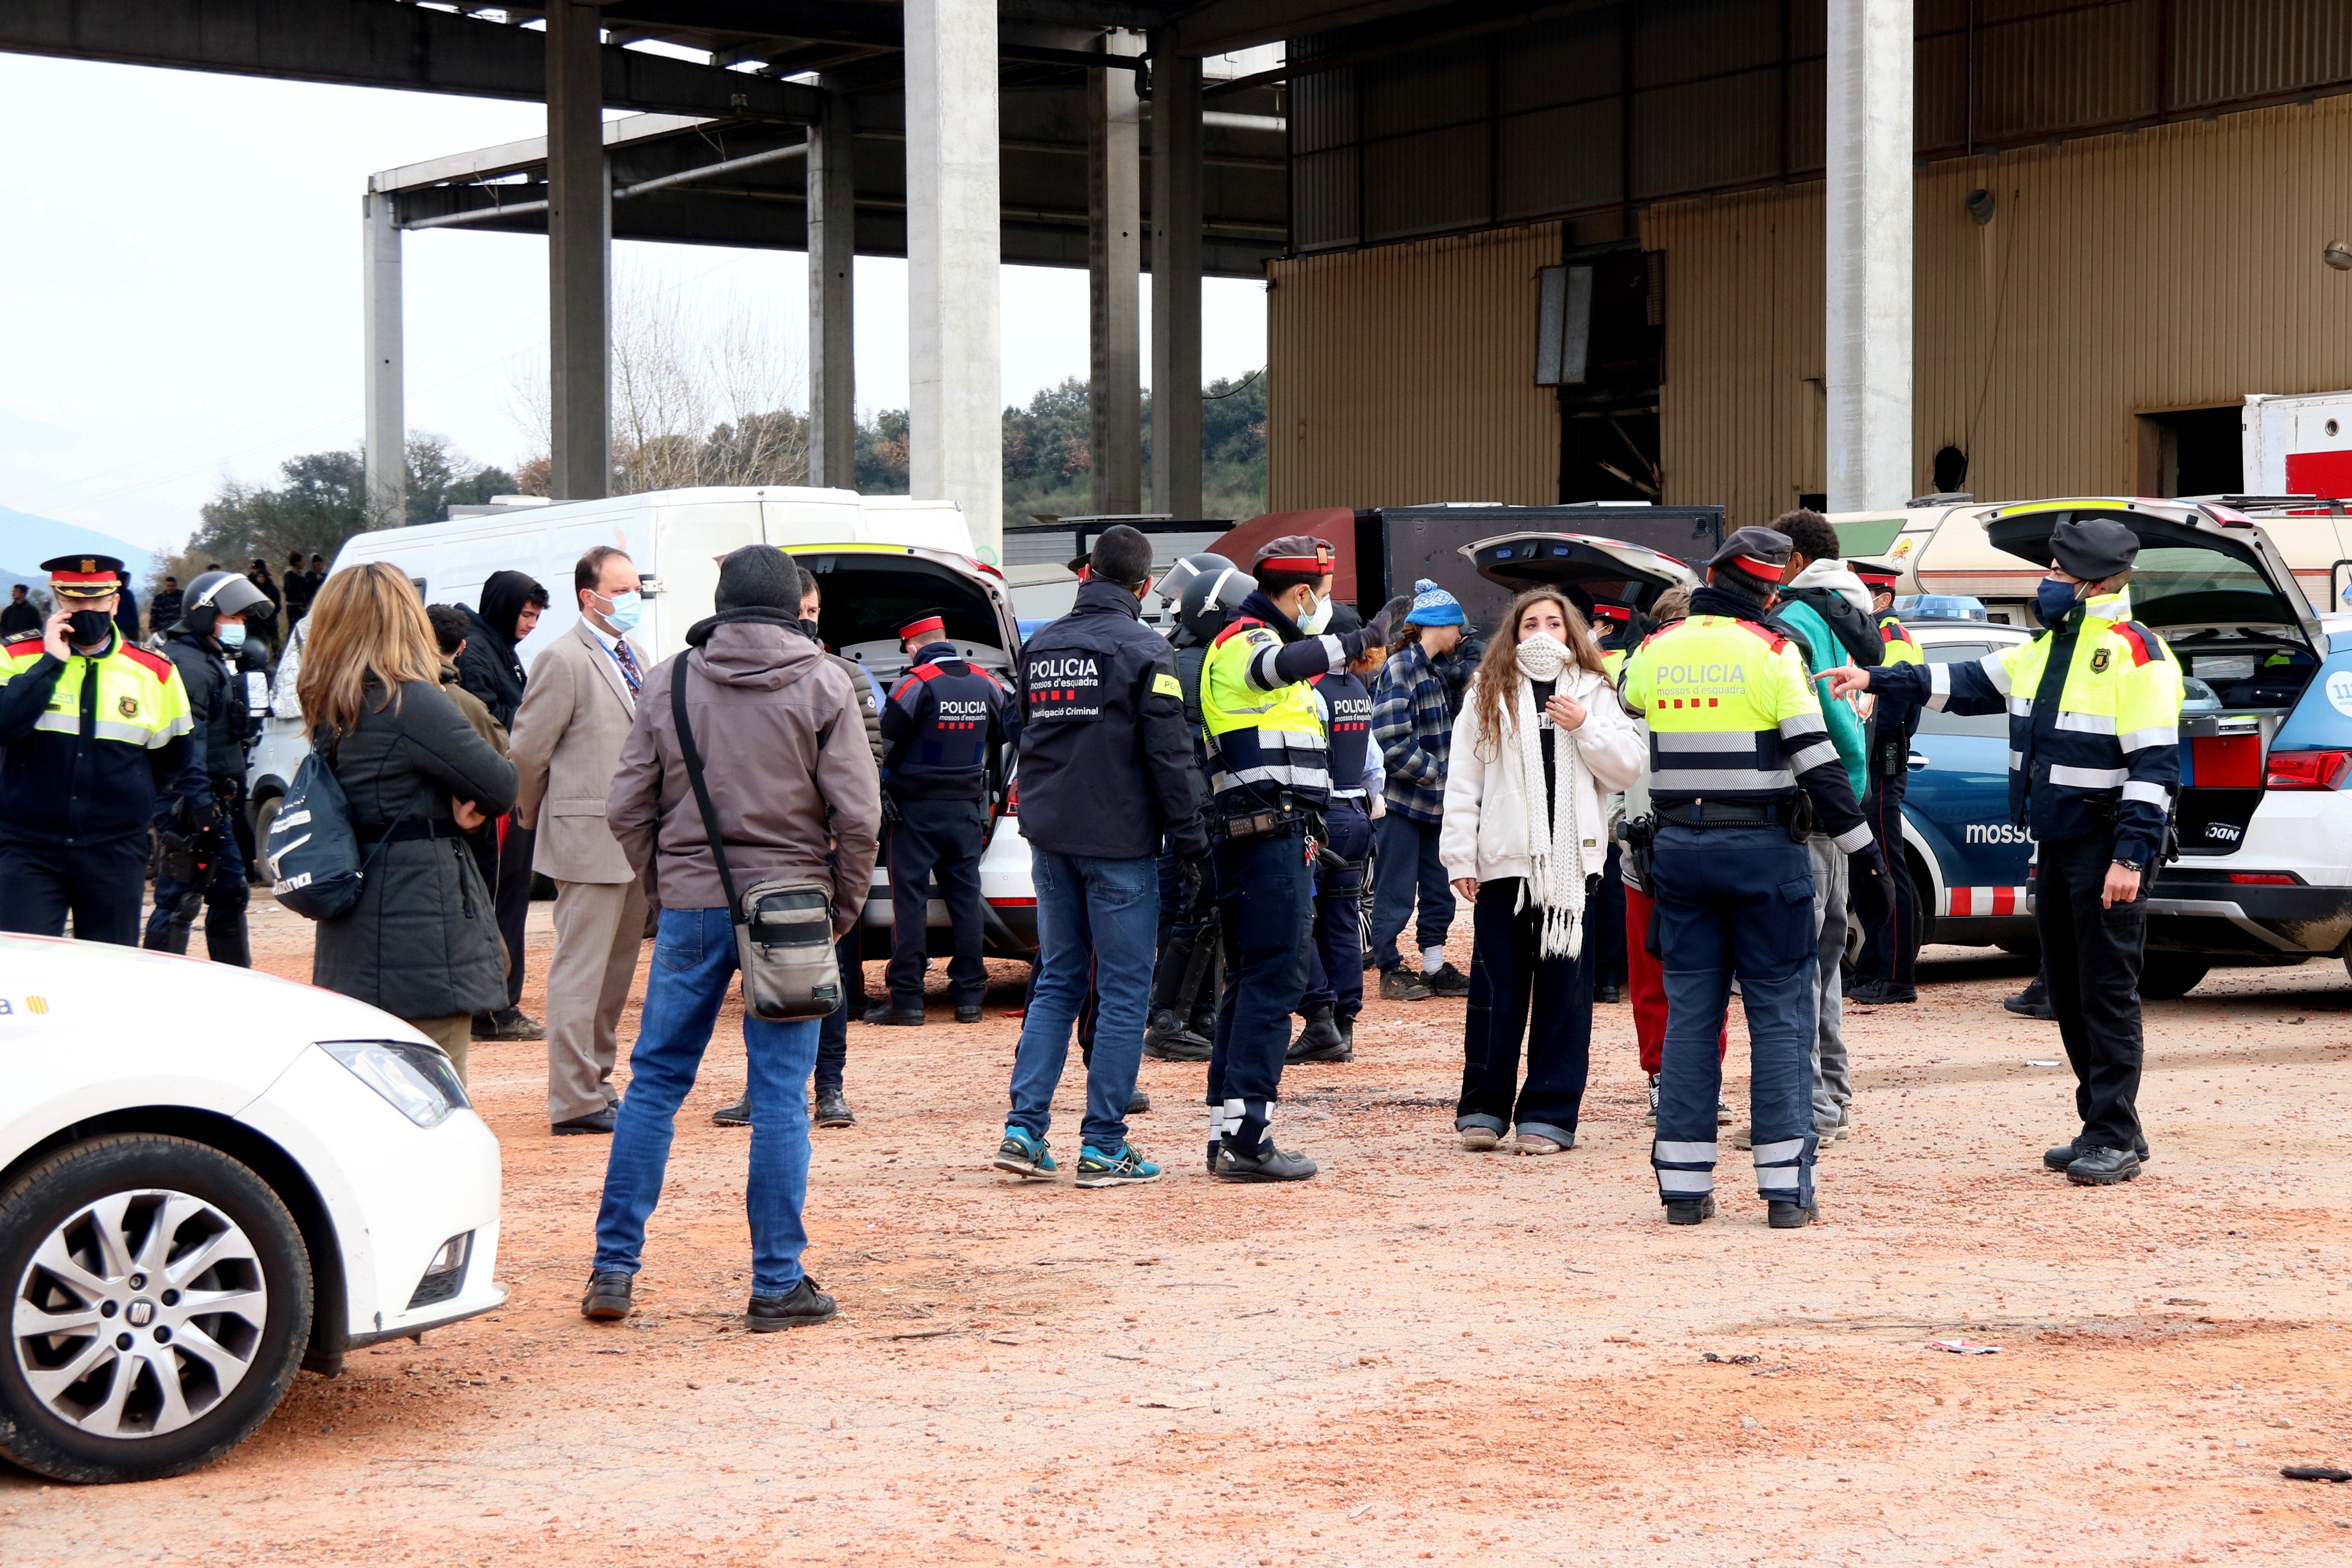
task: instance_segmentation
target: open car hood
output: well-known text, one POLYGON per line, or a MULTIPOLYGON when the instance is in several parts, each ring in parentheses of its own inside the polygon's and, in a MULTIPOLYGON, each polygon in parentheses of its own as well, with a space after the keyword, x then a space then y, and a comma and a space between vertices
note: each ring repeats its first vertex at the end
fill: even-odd
POLYGON ((2317 615, 2270 538, 2245 514, 2217 504, 2120 498, 2094 498, 2035 502, 2003 508, 1985 520, 1987 537, 1997 548, 2046 568, 2053 561, 2049 540, 2059 522, 2074 517, 2105 516, 2132 530, 2141 543, 2129 590, 2136 619, 2158 630, 2217 626, 2263 627, 2298 637, 2317 653, 2327 647, 2317 615))
POLYGON ((1490 537, 1461 547, 1460 553, 1474 564, 1480 576, 1514 593, 1538 586, 1576 586, 1595 596, 1627 604, 1645 613, 1661 593, 1676 584, 1697 584, 1700 574, 1685 563, 1649 547, 1595 535, 1545 531, 1525 531, 1490 537))

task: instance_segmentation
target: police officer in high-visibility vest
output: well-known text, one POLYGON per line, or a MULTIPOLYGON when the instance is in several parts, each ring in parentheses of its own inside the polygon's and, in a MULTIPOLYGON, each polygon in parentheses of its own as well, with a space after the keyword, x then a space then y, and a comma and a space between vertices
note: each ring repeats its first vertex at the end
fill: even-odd
POLYGON ((887 969, 889 996, 863 1016, 868 1025, 922 1026, 929 887, 935 877, 952 930, 948 977, 957 1022, 978 1023, 985 984, 979 866, 985 846, 991 763, 1005 739, 1006 693, 993 678, 963 658, 946 632, 945 612, 935 609, 918 614, 900 627, 901 645, 912 666, 891 691, 881 714, 887 854, 893 906, 892 955, 887 969))
POLYGON ((2179 772, 2178 729, 2184 683, 2169 647, 2133 617, 2126 583, 2139 546, 2134 531, 2110 517, 2070 515, 2063 502, 2046 549, 2053 564, 2037 590, 2036 613, 2046 629, 2026 643, 2007 645, 1975 663, 1890 666, 1835 673, 1832 689, 1877 691, 1882 707, 1909 702, 1961 714, 2010 713, 2011 815, 2037 841, 2035 913, 2048 992, 2077 1081, 2078 1136, 2045 1152, 2044 1163, 2077 1184, 2107 1185, 2135 1178, 2148 1154, 2136 1107, 2143 1049, 2138 985, 2146 934, 2147 881, 2162 857, 2179 772))
POLYGON ((1306 1180, 1317 1173, 1313 1161, 1276 1147, 1268 1128, 1290 1035, 1289 1019, 1305 992, 1311 918, 1310 844, 1321 842, 1330 780, 1328 742, 1308 679, 1343 668, 1370 646, 1385 646, 1390 627, 1386 610, 1367 626, 1345 636, 1328 635, 1334 573, 1331 545, 1320 540, 1291 535, 1260 547, 1252 568, 1256 585, 1213 643, 1203 667, 1202 702, 1213 799, 1210 817, 1227 972, 1209 1070, 1210 1172, 1221 1179, 1255 1182, 1306 1180))
POLYGON ((1669 1223, 1696 1225, 1713 1214, 1719 1080, 1717 1044, 1736 973, 1751 1039, 1751 1133, 1758 1184, 1773 1228, 1800 1228, 1818 1217, 1812 1173, 1818 1141, 1810 1091, 1817 1013, 1813 866, 1804 840, 1818 829, 1848 857, 1851 903, 1871 925, 1885 918, 1885 866, 1831 738, 1803 656, 1766 617, 1792 547, 1785 534, 1752 526, 1737 531, 1708 563, 1708 582, 1694 593, 1690 616, 1654 633, 1626 661, 1621 689, 1627 709, 1644 717, 1650 731, 1656 939, 1669 1005, 1653 1160, 1669 1223))
POLYGON ((76 938, 136 945, 152 817, 158 798, 174 786, 190 763, 192 720, 184 686, 171 660, 131 645, 114 624, 124 565, 112 557, 74 555, 45 562, 56 606, 37 634, 0 646, 0 931, 63 936, 69 915, 76 938))
MULTIPOLYGON (((1301 1030, 1286 1055, 1288 1061, 1345 1062, 1353 1060, 1353 1028, 1363 1001, 1362 907, 1367 864, 1372 849, 1375 821, 1384 813, 1385 763, 1370 736, 1373 702, 1365 678, 1376 677, 1385 650, 1374 644, 1345 668, 1313 678, 1309 683, 1328 739, 1330 784, 1326 809, 1327 852, 1310 870, 1313 882, 1313 930, 1309 955, 1309 985, 1300 1003, 1301 1030)), ((1348 631, 1361 624, 1354 609, 1342 605, 1348 631)))
MULTIPOLYGON (((1854 977, 1845 994, 1857 1002, 1874 1005, 1916 1003, 1916 963, 1922 935, 1916 889, 1903 856, 1903 803, 1909 775, 1909 757, 1920 710, 1916 705, 1880 708, 1872 725, 1864 814, 1889 859, 1894 913, 1889 922, 1869 935, 1856 961, 1854 977)), ((1900 567, 1893 562, 1849 558, 1845 563, 1873 596, 1874 624, 1884 641, 1884 661, 1889 665, 1924 663, 1921 647, 1892 609, 1900 567)))

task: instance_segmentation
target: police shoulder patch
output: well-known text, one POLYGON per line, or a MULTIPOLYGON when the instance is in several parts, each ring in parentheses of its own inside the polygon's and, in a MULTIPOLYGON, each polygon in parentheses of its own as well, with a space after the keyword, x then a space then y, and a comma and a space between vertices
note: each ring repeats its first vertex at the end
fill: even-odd
POLYGON ((2156 659, 2155 635, 2137 622, 2116 623, 2112 629, 2124 643, 2131 655, 2135 665, 2145 665, 2156 659))
POLYGON ((1153 677, 1152 688, 1153 693, 1181 700, 1182 690, 1181 684, 1173 675, 1156 671, 1153 677))
POLYGON ((176 668, 169 658, 123 642, 120 648, 121 654, 161 679, 168 679, 176 677, 176 668))

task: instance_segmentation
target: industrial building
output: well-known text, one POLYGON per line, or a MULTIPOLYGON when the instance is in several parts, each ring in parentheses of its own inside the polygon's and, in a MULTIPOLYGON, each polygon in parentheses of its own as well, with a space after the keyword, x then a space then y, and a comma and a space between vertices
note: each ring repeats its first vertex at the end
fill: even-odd
POLYGON ((548 137, 355 176, 368 279, 368 446, 380 489, 398 486, 402 421, 399 237, 405 228, 466 225, 549 233, 554 487, 559 497, 600 495, 609 481, 608 247, 614 236, 809 250, 814 479, 846 483, 850 449, 849 256, 908 258, 914 489, 959 500, 992 548, 1000 524, 998 261, 1090 269, 1097 510, 1199 516, 1200 277, 1264 275, 1269 285, 1269 503, 1276 509, 1612 499, 1725 504, 1735 525, 1807 500, 1846 510, 1954 489, 1994 499, 2082 490, 2189 493, 2234 488, 2240 399, 2352 385, 2352 0, 649 0, 446 7, 391 0, 47 0, 0 12, 0 48, 196 69, 546 100, 548 137), (1164 426, 1142 472, 1139 391, 1146 351, 1164 426))

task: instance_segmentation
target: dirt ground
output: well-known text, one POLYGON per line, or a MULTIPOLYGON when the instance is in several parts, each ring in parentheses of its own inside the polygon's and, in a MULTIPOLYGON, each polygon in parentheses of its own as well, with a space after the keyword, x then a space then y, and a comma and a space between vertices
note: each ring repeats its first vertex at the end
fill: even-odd
MULTIPOLYGON (((1857 1131, 1822 1153, 1821 1227, 1776 1235, 1727 1146, 1717 1222, 1669 1230, 1654 1196, 1629 1009, 1601 1006, 1579 1147, 1550 1160, 1461 1152, 1450 1133, 1462 1004, 1370 1005, 1354 1063, 1290 1069, 1277 1133, 1324 1164, 1305 1186, 1226 1188, 1202 1173, 1202 1068, 1147 1061, 1135 1140, 1171 1169, 1161 1184, 1088 1193, 992 1173, 1023 967, 1001 964, 984 1023, 958 1028, 938 998, 923 1031, 853 1026, 847 1086, 859 1125, 815 1135, 808 1266, 844 1309, 832 1325, 755 1338, 739 1327, 750 1271, 741 1204, 747 1135, 708 1121, 742 1084, 732 1004, 684 1116, 629 1322, 600 1326, 577 1315, 606 1143, 548 1135, 541 1047, 477 1047, 472 1086, 505 1149, 504 1310, 356 1357, 339 1380, 305 1375, 258 1436, 207 1472, 144 1486, 74 1490, 0 1468, 0 1563, 712 1563, 1044 1561, 1311 1565, 1470 1560, 1670 1563, 2352 1561, 2352 1488, 2282 1480, 2283 1464, 2352 1464, 2346 1254, 2352 1249, 2352 986, 2340 964, 2218 972, 2184 1002, 2151 1005, 2143 1111, 2156 1155, 2147 1175, 2115 1190, 2074 1189, 2039 1166, 2042 1147, 2074 1131, 2056 1029, 2004 1014, 2016 961, 1931 950, 1922 1004, 1849 1015, 1857 1131), (1927 1348, 1958 1334, 2002 1348, 1972 1357, 1927 1348)), ((272 907, 256 920, 263 965, 306 978, 308 928, 272 907)), ((1074 1072, 1056 1107, 1066 1170, 1082 1087, 1074 1072)), ((548 906, 534 909, 532 975, 544 975, 548 906)), ((1745 1050, 1735 1015, 1729 1093, 1742 1104, 1745 1050)))

